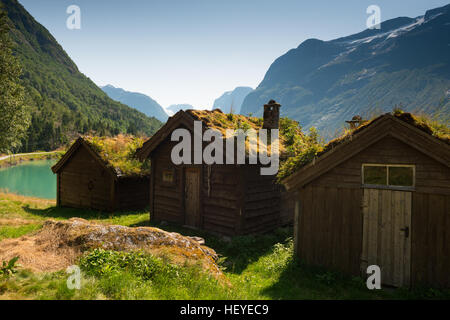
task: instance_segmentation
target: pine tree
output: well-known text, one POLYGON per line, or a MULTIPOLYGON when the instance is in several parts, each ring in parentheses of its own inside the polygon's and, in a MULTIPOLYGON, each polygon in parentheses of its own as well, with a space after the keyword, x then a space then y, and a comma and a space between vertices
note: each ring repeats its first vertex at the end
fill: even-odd
POLYGON ((29 117, 24 104, 24 89, 20 84, 20 77, 22 70, 17 59, 13 54, 13 44, 9 34, 8 18, 0 2, 0 152, 8 152, 12 150, 17 149, 20 145, 21 138, 23 138, 29 125, 29 117))

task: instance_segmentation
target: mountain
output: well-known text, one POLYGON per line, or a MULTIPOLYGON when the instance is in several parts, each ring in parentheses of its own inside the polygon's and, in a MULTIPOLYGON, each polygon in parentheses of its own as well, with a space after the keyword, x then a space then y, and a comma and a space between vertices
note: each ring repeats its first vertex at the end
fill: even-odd
POLYGON ((238 87, 231 91, 225 92, 221 97, 217 98, 214 102, 213 109, 220 109, 226 113, 230 113, 231 109, 236 114, 240 113, 241 106, 245 98, 253 89, 249 87, 238 87))
POLYGON ((189 104, 174 104, 167 107, 167 109, 168 111, 173 113, 174 114, 181 110, 184 110, 195 109, 195 107, 189 104))
POLYGON ((163 122, 167 122, 168 116, 162 107, 154 100, 148 96, 140 93, 130 92, 120 88, 116 88, 111 85, 107 85, 100 88, 112 99, 118 101, 127 105, 145 114, 150 117, 153 117, 163 122))
POLYGON ((360 33, 330 41, 323 41, 316 39, 309 39, 277 59, 270 67, 260 85, 244 99, 241 114, 252 112, 258 115, 262 113, 262 105, 272 98, 282 104, 281 114, 298 120, 303 127, 317 126, 325 136, 331 137, 336 134, 336 130, 342 128, 345 120, 349 120, 356 114, 368 117, 383 111, 391 111, 394 106, 401 104, 403 110, 450 118, 450 4, 443 7, 427 11, 425 15, 415 18, 397 18, 381 23, 381 29, 366 30, 360 33))
POLYGON ((11 31, 11 36, 16 45, 14 50, 22 65, 23 71, 22 78, 26 93, 26 101, 32 116, 31 126, 28 131, 28 136, 23 142, 22 151, 46 150, 53 149, 68 142, 80 133, 94 132, 101 135, 127 133, 151 135, 161 126, 161 122, 154 118, 150 118, 138 111, 111 99, 87 77, 80 72, 75 64, 51 34, 29 14, 17 0, 0 0, 5 7, 9 20, 11 31))

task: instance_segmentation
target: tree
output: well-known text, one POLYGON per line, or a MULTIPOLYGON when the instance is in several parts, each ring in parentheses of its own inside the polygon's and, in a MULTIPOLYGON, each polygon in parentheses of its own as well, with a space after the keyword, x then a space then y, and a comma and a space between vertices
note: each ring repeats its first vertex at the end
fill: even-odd
POLYGON ((8 152, 20 146, 21 140, 24 136, 29 125, 29 117, 24 104, 24 89, 20 83, 20 78, 22 71, 18 60, 13 54, 13 44, 9 34, 10 30, 7 16, 2 4, 0 2, 0 152, 8 152))

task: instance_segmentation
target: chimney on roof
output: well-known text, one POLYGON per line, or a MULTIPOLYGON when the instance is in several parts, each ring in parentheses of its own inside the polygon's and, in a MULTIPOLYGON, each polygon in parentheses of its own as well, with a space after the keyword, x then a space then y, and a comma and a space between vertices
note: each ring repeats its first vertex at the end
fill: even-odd
POLYGON ((263 129, 278 129, 279 127, 279 116, 280 112, 279 110, 281 106, 282 105, 278 104, 275 100, 271 100, 268 102, 269 103, 264 105, 263 124, 263 129))
POLYGON ((353 117, 352 120, 346 121, 346 122, 350 124, 350 129, 352 129, 352 130, 357 128, 362 124, 363 120, 361 116, 357 115, 353 117))

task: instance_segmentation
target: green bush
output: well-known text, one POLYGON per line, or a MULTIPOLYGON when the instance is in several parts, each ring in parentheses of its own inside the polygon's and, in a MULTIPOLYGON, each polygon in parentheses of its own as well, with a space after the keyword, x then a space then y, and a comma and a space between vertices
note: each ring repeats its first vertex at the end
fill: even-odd
POLYGON ((145 280, 150 280, 154 278, 158 275, 163 275, 172 277, 176 277, 179 267, 166 263, 161 259, 140 251, 130 252, 125 252, 111 251, 100 249, 95 249, 82 257, 80 263, 81 268, 89 275, 96 276, 110 275, 120 273, 125 271, 133 274, 145 280))
POLYGON ((0 269, 0 277, 4 277, 7 278, 16 273, 17 273, 17 267, 16 262, 18 261, 19 257, 17 256, 6 262, 7 261, 3 261, 1 266, 0 269))

